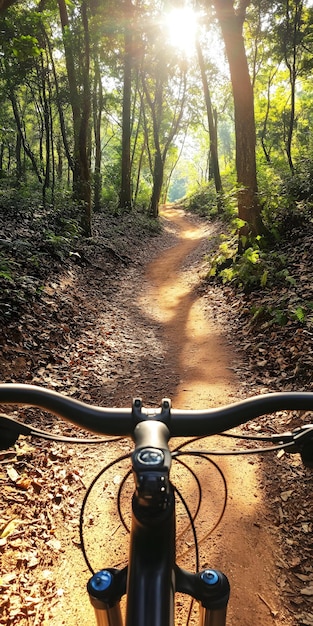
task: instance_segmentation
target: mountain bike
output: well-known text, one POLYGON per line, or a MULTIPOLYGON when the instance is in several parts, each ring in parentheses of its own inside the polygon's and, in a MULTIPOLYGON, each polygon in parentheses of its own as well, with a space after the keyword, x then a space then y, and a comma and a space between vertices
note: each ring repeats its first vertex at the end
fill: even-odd
MULTIPOLYGON (((204 410, 189 410, 172 409, 170 399, 164 399, 159 408, 145 408, 140 398, 133 399, 132 408, 103 408, 89 405, 44 388, 17 384, 2 384, 0 388, 0 404, 28 405, 40 408, 69 421, 90 432, 113 437, 132 437, 135 450, 119 459, 131 458, 131 471, 134 481, 128 565, 122 569, 107 567, 94 572, 86 552, 83 529, 85 506, 94 484, 115 461, 109 464, 99 472, 85 494, 80 521, 80 534, 82 550, 91 575, 87 588, 98 626, 122 626, 121 598, 126 594, 125 626, 174 626, 175 592, 186 594, 199 603, 199 626, 225 626, 230 587, 227 576, 219 570, 209 568, 199 571, 195 517, 190 512, 186 503, 186 509, 193 532, 196 555, 195 572, 189 572, 176 565, 176 530, 175 501, 182 496, 170 480, 171 462, 187 455, 209 458, 217 454, 254 454, 285 450, 290 453, 299 453, 305 466, 313 468, 313 424, 308 424, 280 434, 270 434, 265 436, 239 435, 228 431, 262 415, 284 410, 313 411, 313 393, 303 392, 277 393, 261 395, 220 408, 204 410), (238 450, 214 450, 187 448, 191 443, 204 441, 207 437, 218 434, 257 441, 258 448, 238 450), (189 438, 170 451, 169 440, 174 437, 189 438)), ((71 443, 103 443, 103 438, 85 438, 65 437, 40 430, 6 415, 0 415, 0 448, 5 449, 15 444, 19 435, 23 435, 71 443)))

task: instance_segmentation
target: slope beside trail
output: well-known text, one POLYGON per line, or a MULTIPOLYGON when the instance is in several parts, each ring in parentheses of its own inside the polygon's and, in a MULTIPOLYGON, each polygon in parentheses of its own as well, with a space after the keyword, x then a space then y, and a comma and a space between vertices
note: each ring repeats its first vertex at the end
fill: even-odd
MULTIPOLYGON (((146 270, 136 265, 119 276, 119 286, 104 287, 102 277, 92 268, 71 273, 51 289, 51 302, 56 289, 63 294, 63 309, 67 308, 71 297, 72 320, 66 322, 60 305, 55 314, 68 339, 58 343, 58 354, 47 364, 43 356, 36 373, 28 376, 29 382, 52 386, 94 404, 126 406, 133 395, 142 396, 145 406, 159 403, 162 397, 170 397, 174 407, 198 409, 223 405, 235 401, 242 395, 240 382, 233 373, 233 365, 236 358, 220 326, 199 295, 198 284, 204 245, 214 228, 186 216, 182 210, 164 207, 162 214, 167 241, 165 247, 160 240, 148 250, 146 270), (81 333, 71 337, 71 324, 78 319, 81 333)), ((228 482, 228 503, 225 515, 213 534, 207 537, 208 529, 217 523, 223 504, 223 480, 213 464, 189 461, 199 476, 202 486, 202 504, 198 522, 199 528, 201 567, 216 567, 227 574, 232 586, 228 623, 232 626, 250 626, 254 623, 264 626, 289 626, 289 622, 276 587, 278 546, 271 523, 262 482, 262 463, 253 457, 227 457, 217 461, 228 482)), ((84 445, 77 452, 56 444, 50 449, 46 443, 36 454, 47 455, 36 483, 37 489, 45 470, 55 479, 55 491, 51 487, 46 512, 42 511, 42 501, 38 501, 36 515, 31 512, 37 496, 28 497, 27 526, 33 524, 34 532, 47 546, 48 556, 35 558, 32 547, 27 552, 32 555, 31 575, 47 578, 46 592, 25 619, 6 621, 10 624, 86 626, 92 623, 85 587, 88 572, 81 555, 77 530, 79 509, 85 488, 101 467, 131 450, 131 443, 125 440, 94 449, 84 445), (49 522, 49 529, 39 527, 40 519, 43 524, 49 522), (42 610, 43 598, 47 608, 42 610)), ((122 567, 126 562, 126 533, 116 514, 116 492, 129 466, 128 461, 115 465, 97 484, 86 512, 87 549, 95 569, 105 566, 122 567)), ((186 529, 187 515, 178 503, 178 562, 184 568, 194 570, 193 535, 186 529)), ((174 465, 173 479, 179 486, 193 511, 196 506, 196 487, 192 474, 174 465)), ((121 505, 126 522, 130 519, 131 480, 127 480, 122 490, 121 505)), ((186 615, 183 599, 177 600, 177 625, 182 626, 186 615)), ((34 597, 36 584, 27 579, 28 560, 24 557, 24 576, 29 582, 28 595, 34 597)), ((206 449, 229 445, 214 438, 205 444, 206 449)), ((27 356, 21 358, 20 381, 28 368, 27 356)), ((9 568, 15 556, 14 547, 6 555, 9 568)), ((22 593, 22 583, 16 584, 15 594, 22 593)))

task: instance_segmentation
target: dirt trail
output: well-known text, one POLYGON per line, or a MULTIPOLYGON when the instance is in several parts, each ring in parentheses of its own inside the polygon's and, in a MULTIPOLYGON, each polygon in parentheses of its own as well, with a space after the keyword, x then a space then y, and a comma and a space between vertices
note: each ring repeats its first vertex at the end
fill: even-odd
MULTIPOLYGON (((199 244, 204 235, 203 229, 187 220, 181 212, 166 207, 163 214, 164 218, 174 222, 179 232, 179 243, 166 252, 149 266, 147 275, 152 284, 144 299, 144 304, 152 318, 162 322, 169 349, 171 367, 178 368, 180 375, 180 382, 172 401, 175 407, 202 408, 221 405, 235 400, 240 386, 230 369, 232 359, 222 331, 213 320, 209 320, 195 289, 196 274, 191 277, 182 269, 188 256, 199 244)), ((282 617, 278 598, 275 592, 275 569, 273 555, 275 540, 269 529, 260 481, 258 462, 236 457, 219 462, 226 476, 229 490, 229 500, 226 514, 218 531, 208 545, 210 556, 209 564, 225 571, 231 580, 232 590, 229 612, 229 623, 233 626, 250 626, 255 623, 267 626, 278 623, 274 615, 282 617)), ((212 502, 206 502, 209 516, 212 502)), ((215 489, 220 488, 218 481, 215 489)))
MULTIPOLYGON (((77 274, 77 281, 71 290, 77 293, 79 313, 85 310, 81 303, 87 302, 86 316, 89 324, 72 348, 72 363, 80 352, 93 373, 97 367, 98 378, 85 385, 92 403, 126 405, 134 393, 142 396, 146 405, 160 401, 162 396, 169 395, 176 408, 199 408, 222 405, 237 399, 241 384, 232 373, 232 359, 237 358, 231 353, 222 329, 210 315, 198 293, 199 277, 197 271, 201 261, 204 239, 208 237, 208 225, 201 225, 185 217, 184 212, 166 207, 162 215, 170 237, 163 236, 153 245, 152 253, 160 244, 161 248, 150 264, 145 275, 136 266, 121 274, 119 284, 106 285, 101 274, 97 275, 93 268, 77 274), (164 240, 176 243, 164 251, 164 240), (112 292, 110 301, 103 286, 112 292), (110 364, 111 373, 101 366, 110 364), (90 355, 85 345, 92 346, 90 355)), ((257 461, 237 458, 217 460, 227 479, 229 494, 226 514, 214 534, 201 544, 200 567, 217 567, 227 574, 232 586, 228 623, 232 626, 288 626, 276 588, 274 559, 277 544, 271 528, 263 495, 260 465, 257 461)), ((58 519, 56 535, 63 547, 53 567, 56 588, 63 590, 46 622, 51 626, 86 626, 91 623, 89 602, 83 590, 89 575, 78 546, 77 519, 83 493, 79 492, 67 510, 57 511, 58 519)), ((104 566, 122 567, 125 563, 126 533, 116 514, 116 494, 119 483, 129 466, 128 461, 104 476, 95 489, 90 506, 86 511, 88 551, 95 570, 104 566), (108 562, 103 563, 103 547, 108 562)), ((203 506, 198 520, 200 540, 217 521, 223 504, 223 484, 216 469, 209 462, 191 461, 201 480, 203 492, 203 506)), ((74 469, 82 472, 84 486, 88 485, 98 469, 113 459, 131 450, 131 443, 126 441, 94 449, 87 447, 74 452, 73 462, 74 469)), ((178 563, 187 569, 194 570, 193 537, 180 531, 186 527, 186 513, 178 501, 178 563)), ((197 502, 197 486, 193 477, 177 464, 173 464, 172 481, 182 488, 183 494, 194 512, 197 502)), ((127 481, 122 500, 122 507, 128 521, 132 486, 131 481, 127 481)), ((182 601, 177 599, 177 626, 183 626, 186 613, 182 601)), ((54 370, 49 369, 49 376, 61 376, 58 361, 54 370)), ((219 442, 213 439, 205 447, 217 447, 219 442)), ((192 619, 191 626, 198 622, 192 619)))
POLYGON ((178 227, 180 240, 178 244, 166 252, 149 266, 147 276, 152 285, 147 297, 148 304, 151 316, 161 322, 164 328, 165 336, 170 349, 170 359, 171 367, 177 367, 180 373, 181 382, 176 391, 175 406, 192 407, 195 400, 198 408, 204 408, 210 405, 222 404, 234 391, 234 382, 228 368, 230 364, 227 354, 227 348, 220 331, 213 322, 209 323, 205 316, 202 305, 196 290, 198 275, 193 272, 192 277, 182 270, 188 256, 196 248, 205 235, 203 228, 193 225, 177 210, 165 209, 162 215, 178 227))

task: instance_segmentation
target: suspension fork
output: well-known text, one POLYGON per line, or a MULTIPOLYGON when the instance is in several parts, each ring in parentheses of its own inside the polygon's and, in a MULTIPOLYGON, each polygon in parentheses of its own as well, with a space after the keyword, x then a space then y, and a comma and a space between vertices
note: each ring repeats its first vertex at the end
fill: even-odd
POLYGON ((89 581, 87 587, 90 599, 95 611, 97 626, 122 626, 123 622, 120 608, 120 599, 127 592, 126 609, 126 626, 174 626, 175 562, 175 516, 174 497, 170 498, 170 502, 166 511, 155 515, 153 519, 140 509, 134 495, 133 502, 132 525, 130 545, 129 566, 121 571, 108 568, 97 573, 89 581))

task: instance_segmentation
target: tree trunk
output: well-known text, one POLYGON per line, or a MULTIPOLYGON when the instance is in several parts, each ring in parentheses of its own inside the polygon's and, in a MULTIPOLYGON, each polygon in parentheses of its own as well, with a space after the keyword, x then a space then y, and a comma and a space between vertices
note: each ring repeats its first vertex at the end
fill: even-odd
POLYGON ((210 141, 210 156, 216 192, 218 194, 222 192, 222 184, 218 158, 217 135, 215 123, 212 109, 212 105, 209 87, 205 69, 205 65, 201 47, 198 39, 196 42, 196 47, 198 59, 201 75, 204 95, 207 113, 210 141))
POLYGON ((82 225, 84 236, 91 237, 91 194, 90 173, 91 169, 90 160, 90 123, 91 105, 90 82, 90 47, 89 32, 87 12, 87 4, 84 0, 82 3, 82 19, 84 34, 84 59, 82 84, 83 88, 82 93, 82 106, 79 137, 79 160, 80 164, 79 183, 79 197, 83 202, 82 225))
POLYGON ((0 14, 6 11, 6 9, 10 7, 11 5, 15 3, 16 0, 0 0, 0 14))
POLYGON ((44 37, 47 47, 49 54, 49 60, 51 64, 52 72, 54 81, 55 95, 56 104, 58 112, 61 132, 62 136, 63 144, 65 152, 68 162, 70 168, 73 172, 74 167, 73 158, 71 154, 67 138, 63 109, 62 109, 58 78, 55 66, 52 49, 51 42, 45 30, 43 30, 44 37))
POLYGON ((88 155, 89 123, 90 119, 90 86, 89 81, 90 51, 89 34, 86 2, 83 1, 81 7, 81 13, 84 37, 84 46, 80 54, 81 71, 82 79, 81 89, 79 89, 75 64, 74 53, 74 46, 72 41, 70 27, 65 0, 58 0, 62 30, 68 81, 73 120, 74 136, 73 181, 73 195, 75 200, 77 200, 82 209, 81 219, 81 223, 84 235, 88 237, 91 236, 91 197, 90 174, 90 161, 88 155))
POLYGON ((40 171, 37 164, 35 156, 27 142, 26 138, 23 132, 22 124, 19 112, 18 104, 16 98, 13 88, 10 85, 9 90, 9 96, 12 106, 14 116, 17 127, 18 132, 20 139, 22 145, 25 153, 29 158, 32 164, 35 173, 40 184, 43 182, 40 171))
POLYGON ((245 17, 245 10, 250 1, 242 0, 236 11, 232 0, 215 0, 214 4, 224 40, 230 71, 234 103, 236 147, 236 160, 237 180, 239 188, 238 197, 238 216, 247 223, 240 234, 256 236, 264 232, 264 228, 261 217, 261 209, 258 196, 255 147, 256 147, 256 139, 253 91, 250 78, 243 36, 243 24, 245 17))
POLYGON ((46 202, 46 192, 50 185, 51 163, 50 138, 51 140, 50 129, 50 110, 48 102, 46 87, 46 80, 43 59, 41 54, 41 65, 40 69, 41 79, 42 99, 43 103, 43 116, 45 136, 45 172, 42 191, 43 197, 43 201, 44 207, 46 202))
POLYGON ((156 150, 155 157, 153 173, 153 188, 150 203, 149 212, 151 216, 155 218, 158 217, 159 209, 159 203, 161 195, 163 182, 164 170, 164 164, 165 160, 163 159, 161 154, 159 150, 156 150))
POLYGON ((262 128, 261 133, 261 143, 265 158, 268 164, 272 163, 271 162, 270 151, 267 147, 266 142, 267 126, 269 117, 271 102, 270 97, 271 99, 271 88, 274 76, 277 72, 276 68, 272 74, 271 72, 268 79, 267 90, 267 99, 266 110, 262 128))
POLYGON ((295 4, 294 14, 291 17, 291 8, 289 2, 286 3, 286 34, 283 42, 285 62, 289 72, 290 92, 290 112, 287 136, 286 145, 286 151, 289 167, 293 176, 295 171, 292 155, 292 146, 295 118, 296 87, 297 73, 297 51, 299 43, 301 40, 300 32, 301 32, 303 3, 302 0, 298 0, 295 4), (289 56, 289 46, 291 46, 291 60, 289 56))
POLYGON ((130 0, 126 0, 124 7, 125 26, 124 35, 124 72, 123 95, 122 130, 122 149, 121 172, 121 186, 119 204, 120 209, 127 211, 131 209, 132 194, 131 193, 131 98, 132 76, 132 37, 130 25, 133 7, 130 0))
MULTIPOLYGON (((154 217, 158 217, 158 204, 160 200, 162 189, 165 163, 170 145, 178 131, 183 114, 185 100, 187 87, 186 75, 186 71, 183 71, 181 76, 180 95, 179 101, 172 120, 171 127, 166 138, 162 136, 161 130, 164 113, 164 92, 167 78, 165 72, 159 72, 155 84, 154 98, 151 96, 144 75, 143 78, 143 85, 152 116, 154 147, 155 149, 153 171, 153 187, 149 209, 150 214, 154 217)), ((160 63, 160 69, 164 69, 160 63)))
POLYGON ((22 143, 21 134, 17 131, 16 138, 15 150, 16 166, 16 176, 17 184, 19 184, 23 175, 22 154, 22 143))
POLYGON ((103 91, 99 63, 98 53, 96 51, 94 61, 94 78, 93 101, 93 124, 94 128, 95 150, 94 181, 94 210, 99 213, 101 206, 101 191, 102 187, 101 166, 101 121, 103 105, 103 91))
POLYGON ((139 190, 140 182, 141 170, 143 159, 145 148, 145 142, 143 142, 140 153, 137 171, 136 182, 135 188, 133 196, 133 204, 136 208, 137 203, 137 199, 139 190))

